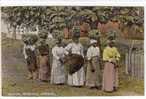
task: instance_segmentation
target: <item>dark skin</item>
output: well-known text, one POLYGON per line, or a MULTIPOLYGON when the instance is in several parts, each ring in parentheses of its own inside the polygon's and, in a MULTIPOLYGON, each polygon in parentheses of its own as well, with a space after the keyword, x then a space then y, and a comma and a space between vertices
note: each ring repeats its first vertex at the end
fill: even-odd
POLYGON ((63 45, 60 43, 58 43, 57 46, 60 47, 63 45))
POLYGON ((97 47, 97 43, 95 43, 91 46, 96 47, 97 47))
POLYGON ((115 43, 114 45, 114 42, 110 42, 109 45, 109 47, 114 47, 115 43))

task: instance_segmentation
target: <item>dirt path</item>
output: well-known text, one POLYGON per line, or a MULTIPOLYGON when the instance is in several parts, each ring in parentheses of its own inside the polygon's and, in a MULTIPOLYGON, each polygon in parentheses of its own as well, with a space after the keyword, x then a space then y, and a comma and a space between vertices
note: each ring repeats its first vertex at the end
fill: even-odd
POLYGON ((3 84, 8 83, 6 84, 14 86, 16 85, 23 82, 23 83, 27 83, 28 82, 25 78, 26 74, 27 74, 27 70, 25 64, 25 62, 21 54, 20 55, 20 51, 17 50, 15 51, 8 47, 8 49, 3 49, 2 47, 2 77, 3 81, 2 82, 3 84))
MULTIPOLYGON (((21 47, 22 49, 22 45, 21 43, 17 41, 13 41, 13 44, 12 42, 8 40, 4 42, 3 41, 2 50, 2 94, 5 96, 9 95, 16 96, 50 96, 54 95, 61 96, 116 96, 123 95, 121 96, 138 95, 143 95, 143 86, 138 86, 140 84, 138 83, 134 83, 134 86, 137 86, 139 87, 134 89, 133 84, 132 87, 129 83, 128 87, 123 84, 128 82, 122 82, 118 91, 113 93, 107 93, 103 92, 100 90, 96 90, 94 89, 92 90, 85 87, 81 88, 75 88, 64 85, 63 86, 51 85, 48 83, 42 83, 38 81, 27 80, 26 78, 27 72, 28 74, 24 58, 23 57, 21 47), (141 91, 136 91, 134 90, 140 90, 141 91), (10 44, 9 44, 10 42, 12 43, 10 44)), ((144 83, 139 83, 141 84, 143 84, 144 83)), ((131 80, 130 84, 132 82, 131 80)))

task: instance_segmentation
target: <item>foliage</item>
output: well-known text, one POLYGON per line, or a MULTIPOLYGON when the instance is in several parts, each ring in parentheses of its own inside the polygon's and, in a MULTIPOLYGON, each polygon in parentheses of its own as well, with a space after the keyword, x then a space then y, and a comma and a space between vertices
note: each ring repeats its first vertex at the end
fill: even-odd
POLYGON ((75 26, 83 23, 84 22, 88 22, 91 27, 91 29, 97 29, 97 25, 98 23, 105 24, 110 20, 115 21, 119 21, 121 24, 121 29, 123 29, 128 26, 136 25, 138 33, 139 32, 143 32, 144 30, 143 26, 144 22, 144 8, 142 7, 111 7, 113 6, 105 7, 91 7, 79 6, 81 7, 75 6, 76 7, 70 6, 48 6, 38 7, 40 6, 32 7, 28 7, 24 6, 26 7, 2 7, 2 12, 6 14, 5 20, 10 23, 11 26, 14 27, 17 25, 25 24, 27 27, 31 27, 38 24, 41 30, 44 29, 53 33, 54 37, 59 34, 62 33, 63 28, 65 27, 71 29, 75 26))
POLYGON ((23 34, 22 37, 22 39, 25 44, 31 44, 29 45, 34 44, 37 42, 38 38, 38 36, 34 34, 23 34))
POLYGON ((48 35, 48 33, 46 32, 39 32, 38 34, 39 38, 46 39, 48 35))
POLYGON ((109 31, 108 36, 107 34, 107 39, 110 40, 115 40, 116 38, 116 31, 109 31))
POLYGON ((63 31, 55 30, 54 30, 53 34, 54 32, 54 37, 58 39, 59 38, 63 39, 64 36, 63 31))
POLYGON ((100 38, 101 34, 100 31, 99 31, 96 29, 92 30, 89 32, 89 37, 93 39, 97 39, 100 38))

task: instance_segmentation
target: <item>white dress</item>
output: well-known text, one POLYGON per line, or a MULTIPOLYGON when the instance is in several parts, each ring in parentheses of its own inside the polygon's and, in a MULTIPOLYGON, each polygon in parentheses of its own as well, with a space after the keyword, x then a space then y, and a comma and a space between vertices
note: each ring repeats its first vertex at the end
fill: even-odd
MULTIPOLYGON (((75 86, 83 86, 84 85, 85 77, 84 70, 83 66, 80 70, 71 75, 68 75, 68 82, 67 80, 68 85, 75 86)), ((73 42, 73 43, 68 44, 65 49, 66 49, 67 52, 71 51, 73 54, 78 54, 84 56, 83 53, 83 46, 79 43, 77 44, 73 42)))
POLYGON ((52 84, 56 84, 65 83, 65 71, 64 66, 59 60, 59 59, 64 57, 64 55, 65 51, 63 47, 61 47, 55 46, 54 48, 53 46, 52 52, 53 56, 53 60, 51 72, 51 82, 52 84))

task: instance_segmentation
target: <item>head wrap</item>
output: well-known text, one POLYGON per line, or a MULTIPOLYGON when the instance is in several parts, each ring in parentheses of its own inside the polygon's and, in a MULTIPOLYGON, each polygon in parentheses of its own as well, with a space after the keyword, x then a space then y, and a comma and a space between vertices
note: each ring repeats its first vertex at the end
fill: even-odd
POLYGON ((90 45, 91 44, 97 43, 97 40, 93 39, 91 39, 90 41, 90 45))

